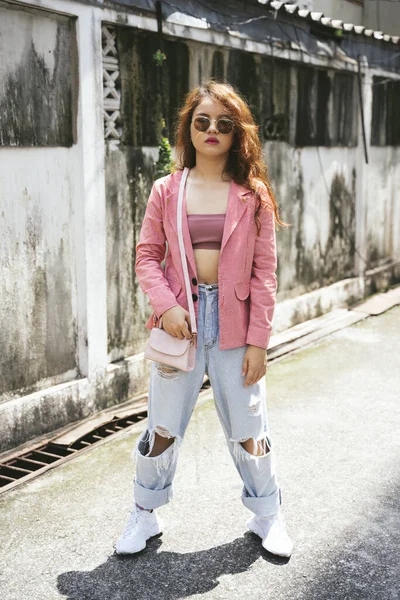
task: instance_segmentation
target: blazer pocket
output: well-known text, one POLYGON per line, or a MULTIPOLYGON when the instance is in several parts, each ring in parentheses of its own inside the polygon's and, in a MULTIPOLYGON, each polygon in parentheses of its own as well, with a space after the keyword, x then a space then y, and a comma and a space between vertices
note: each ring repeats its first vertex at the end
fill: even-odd
POLYGON ((244 300, 249 296, 250 292, 250 279, 249 281, 245 281, 235 284, 234 288, 236 297, 241 300, 244 300))
POLYGON ((181 283, 177 280, 171 279, 167 279, 169 286, 170 287, 172 292, 174 293, 175 297, 177 297, 181 291, 182 287, 181 283))

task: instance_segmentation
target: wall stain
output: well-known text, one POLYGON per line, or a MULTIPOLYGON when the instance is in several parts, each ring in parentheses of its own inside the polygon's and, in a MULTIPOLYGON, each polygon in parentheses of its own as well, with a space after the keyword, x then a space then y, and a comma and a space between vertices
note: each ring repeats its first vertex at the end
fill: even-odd
POLYGON ((349 277, 353 277, 355 273, 355 196, 356 173, 353 168, 352 177, 352 190, 348 189, 344 176, 338 173, 333 178, 331 186, 330 201, 330 217, 329 221, 330 225, 329 235, 322 261, 321 269, 324 285, 349 277))
POLYGON ((17 321, 15 326, 9 322, 5 342, 2 346, 3 350, 0 384, 0 394, 29 394, 41 388, 41 381, 51 378, 57 378, 57 383, 70 380, 76 369, 76 344, 77 340, 76 321, 73 316, 71 299, 72 287, 69 272, 70 257, 65 252, 63 239, 60 242, 57 254, 53 258, 48 254, 44 265, 37 265, 34 253, 40 242, 37 230, 35 235, 31 225, 26 244, 30 262, 34 265, 30 281, 30 288, 32 292, 32 302, 25 303, 29 312, 26 319, 27 328, 23 331, 19 330, 17 321))
MULTIPOLYGON (((141 351, 146 332, 142 326, 143 314, 143 295, 136 278, 134 269, 136 254, 136 245, 139 240, 140 229, 154 177, 154 162, 144 154, 141 148, 125 147, 121 149, 107 152, 106 163, 106 172, 107 192, 106 196, 107 218, 107 278, 108 300, 108 350, 111 361, 119 360, 124 356, 141 351), (125 181, 125 185, 121 187, 121 181, 125 181)), ((146 312, 150 317, 150 307, 146 312)))
POLYGON ((73 142, 71 67, 71 27, 69 23, 58 23, 57 28, 56 46, 54 50, 55 62, 53 74, 51 75, 42 56, 38 54, 32 42, 20 62, 6 78, 3 85, 4 92, 0 95, 0 146, 72 146, 73 142))

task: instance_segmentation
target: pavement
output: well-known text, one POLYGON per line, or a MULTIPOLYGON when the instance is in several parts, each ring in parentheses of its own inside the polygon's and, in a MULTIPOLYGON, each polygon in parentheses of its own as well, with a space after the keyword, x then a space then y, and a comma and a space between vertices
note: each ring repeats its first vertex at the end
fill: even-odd
POLYGON ((259 538, 246 530, 245 523, 251 513, 240 502, 242 484, 229 454, 211 399, 199 405, 193 414, 181 451, 175 482, 175 498, 159 511, 166 523, 164 534, 149 541, 145 550, 135 556, 115 556, 112 544, 124 528, 132 502, 133 463, 130 454, 140 429, 130 431, 25 484, 0 496, 0 596, 2 600, 172 600, 184 598, 200 599, 349 600, 400 600, 400 306, 383 314, 352 325, 269 367, 267 375, 269 428, 276 453, 278 474, 288 531, 295 545, 291 559, 280 559, 263 550, 259 538))

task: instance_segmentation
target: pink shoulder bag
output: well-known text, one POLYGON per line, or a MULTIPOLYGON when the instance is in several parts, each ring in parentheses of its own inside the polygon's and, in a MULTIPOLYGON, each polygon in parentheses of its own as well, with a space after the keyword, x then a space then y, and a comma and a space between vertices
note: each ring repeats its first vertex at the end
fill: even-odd
POLYGON ((183 194, 185 184, 189 169, 185 166, 181 179, 178 198, 177 217, 177 228, 180 252, 184 275, 190 318, 192 335, 192 339, 180 339, 171 335, 162 328, 162 315, 159 319, 159 325, 151 329, 147 345, 144 353, 144 357, 150 360, 156 361, 183 371, 190 371, 194 369, 195 365, 197 332, 196 319, 190 285, 182 232, 183 194))

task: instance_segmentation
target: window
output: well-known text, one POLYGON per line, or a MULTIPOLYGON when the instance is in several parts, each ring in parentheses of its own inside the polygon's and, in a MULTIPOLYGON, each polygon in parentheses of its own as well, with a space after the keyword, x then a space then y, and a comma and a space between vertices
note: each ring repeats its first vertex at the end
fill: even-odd
POLYGON ((261 101, 260 120, 260 135, 263 140, 288 140, 289 108, 289 99, 290 67, 288 63, 283 62, 269 58, 263 58, 261 62, 260 71, 260 91, 261 101))
POLYGON ((215 51, 213 55, 212 70, 212 77, 216 79, 217 80, 223 81, 224 79, 224 63, 223 56, 222 52, 217 50, 218 51, 215 51))
POLYGON ((297 109, 296 132, 296 145, 301 147, 314 145, 323 146, 357 146, 357 108, 356 77, 352 74, 300 66, 297 71, 297 109))
POLYGON ((256 122, 259 126, 259 136, 262 141, 269 140, 288 140, 289 89, 290 75, 290 66, 287 62, 232 49, 229 53, 228 70, 228 81, 240 90, 249 103, 256 122))
POLYGON ((328 116, 328 106, 331 88, 331 83, 327 71, 317 70, 302 66, 298 68, 297 76, 298 90, 296 133, 296 146, 324 145, 329 145, 328 116))
POLYGON ((178 109, 181 105, 189 86, 189 61, 188 48, 184 42, 164 40, 164 51, 166 59, 160 68, 153 57, 159 48, 159 36, 153 32, 139 31, 132 28, 118 27, 117 32, 117 41, 120 65, 121 87, 121 99, 122 143, 131 146, 155 146, 159 144, 162 127, 162 118, 166 117, 170 131, 172 132, 178 109))
POLYGON ((337 146, 357 146, 357 99, 355 87, 356 83, 356 77, 349 73, 335 73, 334 77, 333 94, 333 113, 332 136, 332 145, 337 146))
POLYGON ((259 83, 257 64, 255 55, 251 53, 238 50, 230 50, 229 55, 227 71, 227 81, 237 88, 245 97, 257 122, 259 117, 258 113, 259 83))
POLYGON ((400 93, 400 81, 389 80, 381 77, 373 77, 373 101, 372 112, 371 135, 371 145, 378 146, 382 146, 391 145, 395 146, 400 145, 400 112, 398 109, 398 101, 400 93))

